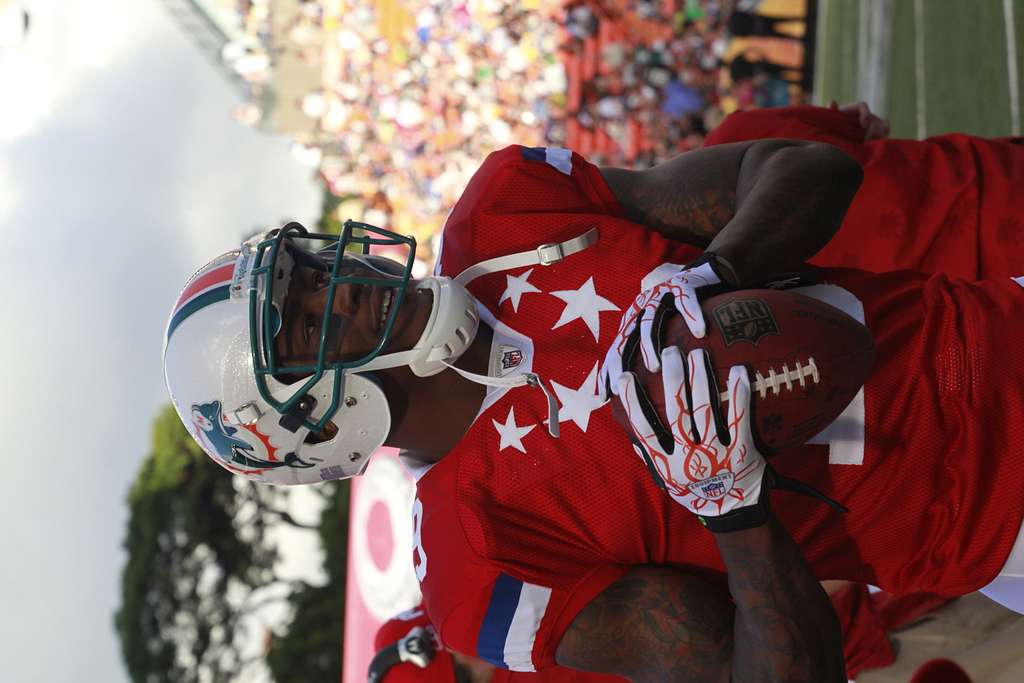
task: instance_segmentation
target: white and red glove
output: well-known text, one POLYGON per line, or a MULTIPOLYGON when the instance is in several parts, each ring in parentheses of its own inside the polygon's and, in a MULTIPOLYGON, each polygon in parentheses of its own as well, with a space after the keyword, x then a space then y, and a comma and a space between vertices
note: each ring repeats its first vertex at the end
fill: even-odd
POLYGON ((657 472, 670 496, 699 517, 704 525, 716 533, 761 526, 768 520, 768 491, 771 487, 773 473, 754 444, 751 429, 749 376, 743 366, 731 367, 725 401, 715 396, 714 380, 709 375, 710 361, 704 349, 691 350, 685 363, 678 348, 670 345, 661 352, 662 376, 671 443, 662 443, 650 421, 658 417, 645 415, 638 393, 641 389, 632 373, 624 371, 619 378, 618 393, 632 427, 635 447, 644 450, 640 454, 657 472), (727 414, 722 416, 721 403, 727 404, 727 414))
POLYGON ((624 349, 639 326, 639 343, 645 367, 652 372, 658 372, 660 365, 656 344, 654 324, 667 297, 671 297, 671 301, 686 323, 694 338, 704 338, 706 329, 704 317, 698 300, 697 289, 720 284, 721 280, 715 271, 712 264, 714 258, 710 253, 692 265, 682 269, 669 278, 640 293, 623 316, 615 339, 606 354, 600 372, 599 389, 605 399, 610 398, 609 393, 618 394, 619 379, 623 372, 624 349))

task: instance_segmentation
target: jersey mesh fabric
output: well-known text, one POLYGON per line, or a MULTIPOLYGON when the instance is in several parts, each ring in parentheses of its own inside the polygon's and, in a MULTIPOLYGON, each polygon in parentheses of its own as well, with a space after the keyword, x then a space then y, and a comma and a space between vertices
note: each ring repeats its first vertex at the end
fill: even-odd
POLYGON ((797 497, 778 495, 776 508, 808 557, 818 557, 815 572, 846 573, 848 578, 882 586, 894 594, 926 589, 938 595, 959 595, 982 587, 999 571, 1024 516, 1024 451, 1019 447, 1024 403, 1021 353, 1012 341, 1024 337, 1024 291, 1009 280, 977 283, 904 272, 874 276, 858 271, 824 271, 824 275, 861 298, 876 342, 876 365, 865 390, 866 435, 863 466, 837 465, 821 469, 809 465, 826 459, 825 447, 796 449, 774 460, 779 470, 827 490, 843 491, 852 514, 839 516, 818 506, 807 509, 797 497), (834 547, 837 528, 848 538, 834 547))
MULTIPOLYGON (((906 272, 876 276, 856 270, 821 271, 825 284, 853 294, 861 303, 876 342, 878 363, 865 389, 866 438, 858 465, 830 465, 828 446, 806 447, 781 454, 772 460, 780 473, 812 484, 852 509, 845 516, 812 499, 780 491, 771 502, 819 579, 844 579, 875 584, 897 594, 920 589, 943 595, 963 594, 988 583, 1002 565, 1021 523, 1024 474, 1019 438, 1024 418, 1024 373, 1014 341, 1024 333, 1024 291, 1011 282, 977 284, 906 272)), ((563 421, 561 439, 548 437, 546 401, 536 388, 511 389, 483 412, 453 451, 418 483, 424 509, 423 544, 433 563, 423 586, 428 608, 447 645, 474 653, 498 575, 551 589, 537 630, 532 662, 538 668, 553 665, 556 645, 579 609, 634 564, 663 563, 717 573, 721 585, 723 567, 713 539, 688 511, 674 503, 657 485, 604 406, 589 413, 589 421, 563 421), (519 446, 500 445, 498 424, 519 427, 519 446), (456 537, 465 548, 443 553, 456 537), (450 559, 459 570, 437 568, 450 559)), ((685 263, 692 251, 607 213, 597 170, 574 156, 572 178, 542 164, 523 163, 516 147, 490 156, 445 225, 442 272, 452 275, 481 260, 576 236, 595 225, 602 235, 597 244, 554 265, 486 275, 469 284, 471 293, 501 321, 534 341, 534 369, 549 385, 581 390, 613 336, 622 311, 636 294, 641 278, 663 262, 685 263), (555 293, 581 290, 589 279, 597 294, 619 309, 597 313, 598 335, 579 317, 563 323, 566 302, 555 293), (537 291, 523 294, 517 308, 502 298, 511 277, 527 278, 537 291), (543 204, 515 207, 526 196, 543 204), (541 183, 551 194, 527 186, 541 183)))
MULTIPOLYGON (((523 147, 514 146, 491 154, 473 177, 446 222, 441 259, 441 272, 454 276, 466 268, 488 258, 537 249, 536 232, 528 228, 532 221, 544 220, 550 241, 560 241, 577 236, 595 226, 596 222, 621 217, 622 211, 597 169, 576 154, 572 154, 573 175, 566 175, 542 162, 523 162, 523 147), (457 233, 460 239, 454 240, 446 236, 457 233)), ((698 252, 694 248, 677 245, 681 253, 692 254, 698 252)), ((499 281, 504 282, 504 274, 498 274, 499 281)))
MULTIPOLYGON (((517 312, 507 301, 499 305, 510 275, 522 275, 525 269, 486 275, 472 282, 469 290, 512 327, 529 330, 536 343, 545 346, 535 370, 544 378, 575 389, 600 360, 621 316, 620 310, 601 313, 600 341, 579 321, 557 327, 565 302, 545 293, 575 289, 591 276, 601 278, 600 294, 624 309, 639 290, 639 281, 650 268, 640 268, 636 259, 623 255, 658 254, 661 258, 643 262, 652 267, 667 259, 683 264, 697 255, 697 249, 669 241, 620 219, 621 210, 596 168, 573 153, 571 176, 557 171, 547 164, 523 160, 522 148, 513 147, 491 155, 469 185, 464 196, 476 200, 458 204, 446 224, 443 270, 453 273, 491 256, 530 250, 543 243, 563 241, 598 226, 601 236, 599 243, 550 267, 536 267, 529 280, 544 293, 531 299, 524 297, 517 312), (472 250, 451 248, 469 242, 472 250), (457 255, 473 254, 461 262, 457 255)), ((480 524, 478 511, 463 496, 475 487, 458 486, 463 526, 472 547, 498 553, 504 566, 529 580, 557 583, 561 579, 546 566, 556 558, 564 558, 568 586, 577 581, 580 544, 572 536, 583 523, 613 530, 620 526, 609 523, 619 512, 613 504, 586 510, 587 520, 566 520, 565 494, 550 485, 552 481, 577 482, 600 498, 617 485, 618 473, 610 473, 592 461, 577 462, 560 452, 569 444, 590 450, 625 454, 631 467, 638 464, 622 431, 611 423, 608 406, 592 415, 585 443, 575 442, 581 432, 573 423, 562 424, 562 440, 545 440, 521 458, 533 463, 533 467, 503 467, 504 462, 485 457, 465 459, 459 481, 491 481, 496 495, 488 498, 487 519, 504 519, 503 524, 480 524), (515 520, 525 499, 534 513, 528 527, 515 520)), ((542 396, 533 388, 514 389, 516 416, 525 421, 528 405, 539 436, 547 409, 542 396)), ((621 529, 610 545, 627 544, 639 553, 643 542, 633 530, 621 529)), ((502 408, 495 419, 505 419, 508 408, 502 408)), ((635 473, 651 481, 643 467, 635 473)), ((482 442, 479 447, 488 453, 493 447, 482 442)))

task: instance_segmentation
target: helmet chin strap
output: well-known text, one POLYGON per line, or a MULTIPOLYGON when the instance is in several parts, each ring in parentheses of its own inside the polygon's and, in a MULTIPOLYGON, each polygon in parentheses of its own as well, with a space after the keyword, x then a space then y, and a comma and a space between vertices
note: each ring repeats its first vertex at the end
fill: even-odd
POLYGON ((421 337, 411 350, 384 354, 351 371, 362 372, 406 365, 420 378, 437 374, 445 369, 445 362, 452 362, 464 353, 475 339, 479 326, 479 318, 476 301, 463 286, 446 277, 433 276, 424 279, 417 284, 417 291, 429 290, 434 297, 429 318, 421 337))
POLYGON ((479 384, 501 388, 512 388, 522 386, 531 386, 539 388, 545 396, 548 404, 548 428, 550 435, 556 438, 560 437, 558 401, 536 373, 529 372, 503 377, 496 377, 473 373, 459 368, 452 364, 442 361, 444 365, 466 379, 479 384))
POLYGON ((363 366, 353 369, 355 373, 408 365, 414 374, 420 377, 433 376, 448 367, 466 379, 482 385, 509 388, 528 385, 539 388, 545 395, 549 412, 548 429, 552 436, 559 437, 558 404, 552 393, 535 373, 526 373, 502 378, 472 373, 455 367, 453 363, 469 348, 477 333, 479 326, 477 303, 463 285, 446 277, 429 277, 419 283, 418 290, 429 289, 433 295, 433 303, 430 316, 424 331, 416 345, 409 351, 384 354, 363 366))
POLYGON ((532 250, 492 258, 465 269, 454 279, 441 276, 428 277, 419 282, 417 290, 429 289, 433 295, 433 303, 427 324, 417 344, 409 351, 383 354, 366 364, 349 371, 357 373, 406 365, 419 377, 433 376, 448 367, 466 379, 484 385, 508 388, 526 385, 539 388, 545 395, 548 406, 548 431, 554 438, 560 436, 558 402, 537 374, 528 372, 504 378, 475 374, 456 368, 453 364, 469 347, 477 334, 479 323, 476 300, 466 290, 465 285, 483 274, 538 264, 545 266, 551 265, 594 244, 599 238, 598 228, 591 228, 584 233, 562 242, 543 244, 532 250))

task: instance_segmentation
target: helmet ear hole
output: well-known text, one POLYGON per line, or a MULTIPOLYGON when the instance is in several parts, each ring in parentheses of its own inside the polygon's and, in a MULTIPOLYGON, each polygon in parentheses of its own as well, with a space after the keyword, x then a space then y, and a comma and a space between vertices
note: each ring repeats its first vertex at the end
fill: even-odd
POLYGON ((339 430, 336 424, 332 421, 328 421, 319 432, 309 432, 304 439, 304 443, 314 445, 327 442, 331 440, 337 435, 339 430))

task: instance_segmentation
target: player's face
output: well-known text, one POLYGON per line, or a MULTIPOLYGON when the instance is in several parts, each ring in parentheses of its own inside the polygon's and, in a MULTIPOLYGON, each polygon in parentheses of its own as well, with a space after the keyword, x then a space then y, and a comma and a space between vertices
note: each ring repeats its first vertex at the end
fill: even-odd
MULTIPOLYGON (((327 322, 327 362, 358 359, 373 349, 383 334, 387 313, 397 302, 397 288, 343 283, 336 288, 331 313, 327 322)), ((325 307, 329 290, 330 273, 298 265, 293 274, 285 302, 282 328, 273 341, 280 363, 289 364, 314 362, 318 351, 325 307)), ((432 296, 429 290, 416 291, 416 283, 410 280, 406 287, 404 296, 383 353, 411 349, 419 339, 431 314, 432 296)), ((380 274, 353 258, 342 267, 340 274, 373 277, 380 274)))

